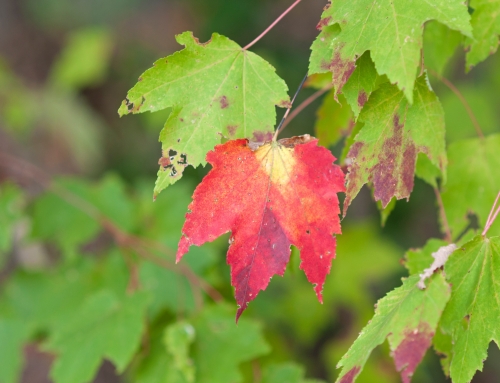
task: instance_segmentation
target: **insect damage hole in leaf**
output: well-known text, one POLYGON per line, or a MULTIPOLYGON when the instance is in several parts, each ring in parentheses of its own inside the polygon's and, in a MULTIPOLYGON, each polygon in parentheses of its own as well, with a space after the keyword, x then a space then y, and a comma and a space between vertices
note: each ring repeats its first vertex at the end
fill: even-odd
POLYGON ((320 300, 324 281, 330 270, 332 260, 335 256, 336 241, 334 235, 340 234, 339 205, 337 193, 345 191, 343 174, 339 166, 334 164, 335 158, 327 149, 317 146, 317 140, 307 135, 252 146, 244 139, 228 141, 207 154, 207 161, 214 167, 195 190, 182 232, 177 254, 178 262, 193 244, 199 246, 231 230, 231 241, 226 260, 231 267, 231 279, 238 306, 237 319, 260 291, 265 289, 274 274, 283 275, 290 256, 290 245, 294 245, 301 251, 301 266, 320 300))

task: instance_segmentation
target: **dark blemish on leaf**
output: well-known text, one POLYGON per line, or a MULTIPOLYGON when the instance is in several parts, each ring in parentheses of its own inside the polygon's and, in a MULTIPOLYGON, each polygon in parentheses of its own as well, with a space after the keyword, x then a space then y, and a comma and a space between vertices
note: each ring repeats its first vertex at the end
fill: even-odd
POLYGON ((410 142, 406 148, 403 154, 402 165, 402 180, 404 189, 403 193, 408 196, 410 195, 414 185, 414 175, 416 162, 416 158, 417 152, 414 144, 410 142))
POLYGON ((263 131, 255 131, 253 134, 253 139, 252 141, 258 142, 260 143, 267 142, 271 141, 273 137, 273 133, 269 131, 261 132, 263 131))
POLYGON ((355 159, 357 158, 358 154, 362 148, 363 148, 364 144, 363 142, 355 142, 350 148, 350 149, 347 156, 348 158, 355 159))
POLYGON ((226 96, 222 96, 219 101, 220 101, 221 110, 222 109, 224 109, 228 107, 229 105, 228 101, 226 96))
POLYGON ((317 30, 321 30, 324 28, 322 27, 328 26, 328 25, 332 18, 333 17, 329 16, 325 18, 320 20, 316 27, 317 30))
POLYGON ((353 383, 356 376, 359 374, 360 370, 360 366, 355 366, 350 370, 340 379, 339 383, 353 383))
POLYGON ((235 135, 236 130, 238 127, 238 125, 228 125, 227 128, 228 134, 231 138, 232 137, 235 135))
POLYGON ((362 108, 366 102, 368 98, 366 92, 362 91, 361 91, 358 96, 357 102, 359 107, 362 108))
POLYGON ((140 82, 144 79, 141 77, 140 77, 138 78, 138 82, 140 82))
POLYGON ((393 354, 394 359, 397 370, 401 373, 401 377, 404 383, 410 383, 411 378, 416 368, 421 361, 430 345, 434 333, 430 327, 426 322, 421 322, 418 329, 410 330, 405 331, 403 339, 396 349, 393 354))
POLYGON ((181 138, 177 139, 177 143, 180 143, 181 139, 179 139, 181 138))
POLYGON ((290 108, 292 105, 290 101, 288 100, 282 100, 277 104, 279 107, 286 108, 290 108))
POLYGON ((161 157, 158 162, 158 164, 162 166, 164 169, 170 165, 171 165, 170 159, 167 157, 161 157))
POLYGON ((308 142, 311 141, 311 137, 308 133, 304 135, 300 136, 294 136, 290 138, 288 138, 280 139, 278 142, 280 145, 289 148, 293 148, 297 145, 303 144, 308 142))
POLYGON ((372 169, 372 176, 374 187, 374 192, 375 200, 381 200, 384 209, 395 194, 397 189, 398 179, 396 175, 396 170, 398 153, 401 149, 403 144, 403 130, 404 124, 400 124, 399 115, 395 114, 393 118, 393 136, 385 140, 379 155, 378 156, 378 162, 372 169))
POLYGON ((184 122, 184 119, 182 118, 180 118, 178 119, 182 122, 184 122))

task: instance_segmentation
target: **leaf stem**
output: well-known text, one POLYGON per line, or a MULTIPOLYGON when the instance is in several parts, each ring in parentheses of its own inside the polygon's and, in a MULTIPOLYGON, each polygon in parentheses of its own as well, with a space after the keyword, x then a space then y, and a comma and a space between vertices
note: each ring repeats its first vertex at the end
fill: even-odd
POLYGON ((301 89, 302 89, 303 85, 307 79, 308 75, 308 73, 306 73, 292 99, 281 121, 277 127, 272 141, 276 141, 278 135, 282 129, 281 129, 290 111, 297 96, 301 89))
POLYGON ((300 112, 303 110, 319 97, 328 91, 333 88, 333 84, 329 84, 328 86, 318 90, 307 98, 302 103, 298 105, 284 122, 279 130, 278 135, 300 112))
POLYGON ((476 117, 471 108, 469 104, 465 98, 455 85, 447 79, 436 72, 432 70, 428 69, 429 73, 433 74, 433 75, 449 88, 459 99, 463 105, 478 135, 482 139, 484 139, 484 135, 476 117))
MULTIPOLYGON (((103 229, 110 233, 119 248, 131 250, 142 258, 158 265, 166 269, 171 270, 184 276, 189 282, 193 288, 193 294, 197 305, 202 305, 202 298, 199 291, 202 290, 217 303, 223 300, 222 295, 214 288, 195 273, 189 267, 182 265, 180 267, 169 261, 153 254, 148 248, 173 256, 174 251, 161 243, 149 240, 145 240, 125 232, 113 223, 110 219, 105 216, 93 205, 70 191, 51 182, 51 177, 40 168, 25 160, 9 154, 0 152, 0 165, 15 170, 18 175, 34 181, 45 189, 50 191, 71 205, 89 216, 100 224, 103 229)), ((131 275, 131 283, 135 284, 134 280, 135 276, 131 275)), ((137 286, 131 285, 132 288, 137 286)))
POLYGON ((286 9, 276 20, 272 23, 258 36, 252 41, 244 47, 243 46, 243 50, 247 50, 248 49, 256 43, 272 29, 276 24, 294 8, 297 4, 301 2, 301 0, 296 0, 293 4, 286 9))
POLYGON ((485 236, 491 226, 499 214, 500 212, 500 203, 497 207, 500 197, 500 191, 499 191, 492 207, 489 214, 488 218, 486 222, 485 227, 482 233, 483 236, 485 236), (497 210, 495 211, 496 206, 497 210))
POLYGON ((452 237, 451 232, 447 218, 440 192, 438 188, 434 188, 434 190, 436 197, 437 202, 439 207, 439 211, 441 216, 441 220, 444 228, 445 234, 445 238, 443 239, 449 243, 453 242, 452 241, 452 237))

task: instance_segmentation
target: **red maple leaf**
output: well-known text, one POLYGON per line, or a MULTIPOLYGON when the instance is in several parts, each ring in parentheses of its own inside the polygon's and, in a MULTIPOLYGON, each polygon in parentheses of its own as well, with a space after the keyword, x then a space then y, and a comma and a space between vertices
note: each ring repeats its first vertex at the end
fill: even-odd
POLYGON ((177 263, 192 245, 201 245, 231 230, 230 245, 227 255, 227 262, 231 267, 231 278, 238 307, 236 320, 259 292, 266 288, 272 276, 276 274, 283 275, 290 256, 290 245, 295 245, 300 251, 301 263, 300 267, 314 286, 318 299, 322 302, 321 294, 326 276, 330 272, 331 261, 335 256, 336 240, 333 234, 340 234, 339 203, 336 193, 345 191, 344 175, 339 166, 334 164, 335 158, 326 148, 317 146, 317 139, 307 135, 265 143, 260 146, 250 143, 245 139, 233 140, 216 146, 214 150, 208 153, 206 158, 213 168, 194 191, 193 201, 189 206, 177 253, 177 263))

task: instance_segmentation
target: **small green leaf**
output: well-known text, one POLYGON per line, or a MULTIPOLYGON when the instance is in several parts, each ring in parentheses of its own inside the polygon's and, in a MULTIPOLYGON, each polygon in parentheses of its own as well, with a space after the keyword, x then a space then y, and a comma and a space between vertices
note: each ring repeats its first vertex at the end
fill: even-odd
POLYGON ((110 33, 106 29, 95 27, 77 30, 70 34, 66 45, 58 58, 55 62, 50 77, 51 84, 59 87, 63 87, 67 89, 77 89, 95 85, 102 81, 108 68, 112 47, 112 41, 110 33))
MULTIPOLYGON (((468 216, 471 212, 477 215, 481 228, 485 225, 491 207, 500 189, 500 177, 495 176, 500 168, 500 134, 492 134, 483 139, 477 138, 453 142, 448 149, 449 162, 447 183, 443 186, 442 198, 451 231, 455 237, 468 227, 468 216)), ((491 226, 489 234, 500 234, 500 218, 491 226)))
POLYGON ((450 296, 450 289, 441 273, 433 275, 424 291, 417 288, 418 275, 411 276, 403 281, 403 285, 388 294, 378 302, 374 317, 362 331, 357 339, 338 364, 343 369, 337 382, 352 383, 360 372, 373 349, 382 343, 387 338, 394 357, 397 370, 400 371, 403 380, 407 383, 429 347, 441 314, 450 296))
POLYGON ((445 132, 443 111, 438 99, 430 88, 425 74, 417 80, 414 92, 414 104, 410 105, 402 92, 395 86, 388 83, 382 84, 371 96, 357 120, 365 125, 356 136, 347 156, 348 169, 346 198, 344 204, 344 212, 364 184, 368 182, 373 184, 375 201, 380 200, 384 208, 394 196, 398 199, 409 198, 414 182, 414 175, 418 152, 425 153, 433 165, 444 174, 446 170, 445 132))
POLYGON ((4 257, 11 248, 14 234, 14 226, 22 217, 24 205, 24 199, 21 190, 13 184, 6 183, 1 185, 0 186, 0 263, 0 269, 3 267, 5 259, 4 257))
POLYGON ((202 44, 188 31, 177 36, 177 41, 186 48, 158 61, 151 68, 142 74, 137 84, 129 91, 125 100, 119 110, 120 115, 160 110, 172 106, 172 111, 160 135, 162 146, 162 157, 159 162, 160 168, 154 194, 156 195, 167 186, 177 181, 188 164, 194 167, 206 164, 205 157, 207 152, 221 141, 222 136, 229 138, 253 138, 258 141, 264 141, 273 130, 276 118, 275 106, 285 107, 289 105, 286 83, 276 75, 275 70, 269 63, 253 53, 242 49, 239 45, 227 38, 218 34, 213 34, 209 42, 202 44))
POLYGON ((475 65, 484 60, 490 55, 495 53, 498 48, 500 36, 500 1, 496 0, 472 0, 469 5, 473 10, 471 21, 473 30, 473 38, 467 40, 470 47, 466 57, 466 65, 469 70, 475 65))
POLYGON ((475 238, 453 253, 446 264, 445 269, 446 276, 452 287, 451 298, 442 316, 441 323, 444 330, 453 337, 453 352, 450 369, 451 378, 454 383, 469 383, 477 370, 482 370, 483 362, 486 358, 489 343, 493 340, 500 345, 500 329, 498 323, 500 316, 500 237, 487 238, 482 236, 476 236, 475 238))
POLYGON ((104 358, 111 360, 115 365, 118 372, 122 372, 128 364, 139 346, 144 324, 144 317, 149 297, 143 293, 139 293, 126 297, 119 297, 110 291, 104 290, 89 297, 67 322, 55 331, 51 336, 48 343, 49 348, 57 352, 58 356, 51 370, 51 376, 56 383, 82 383, 90 381, 93 377, 104 358))

